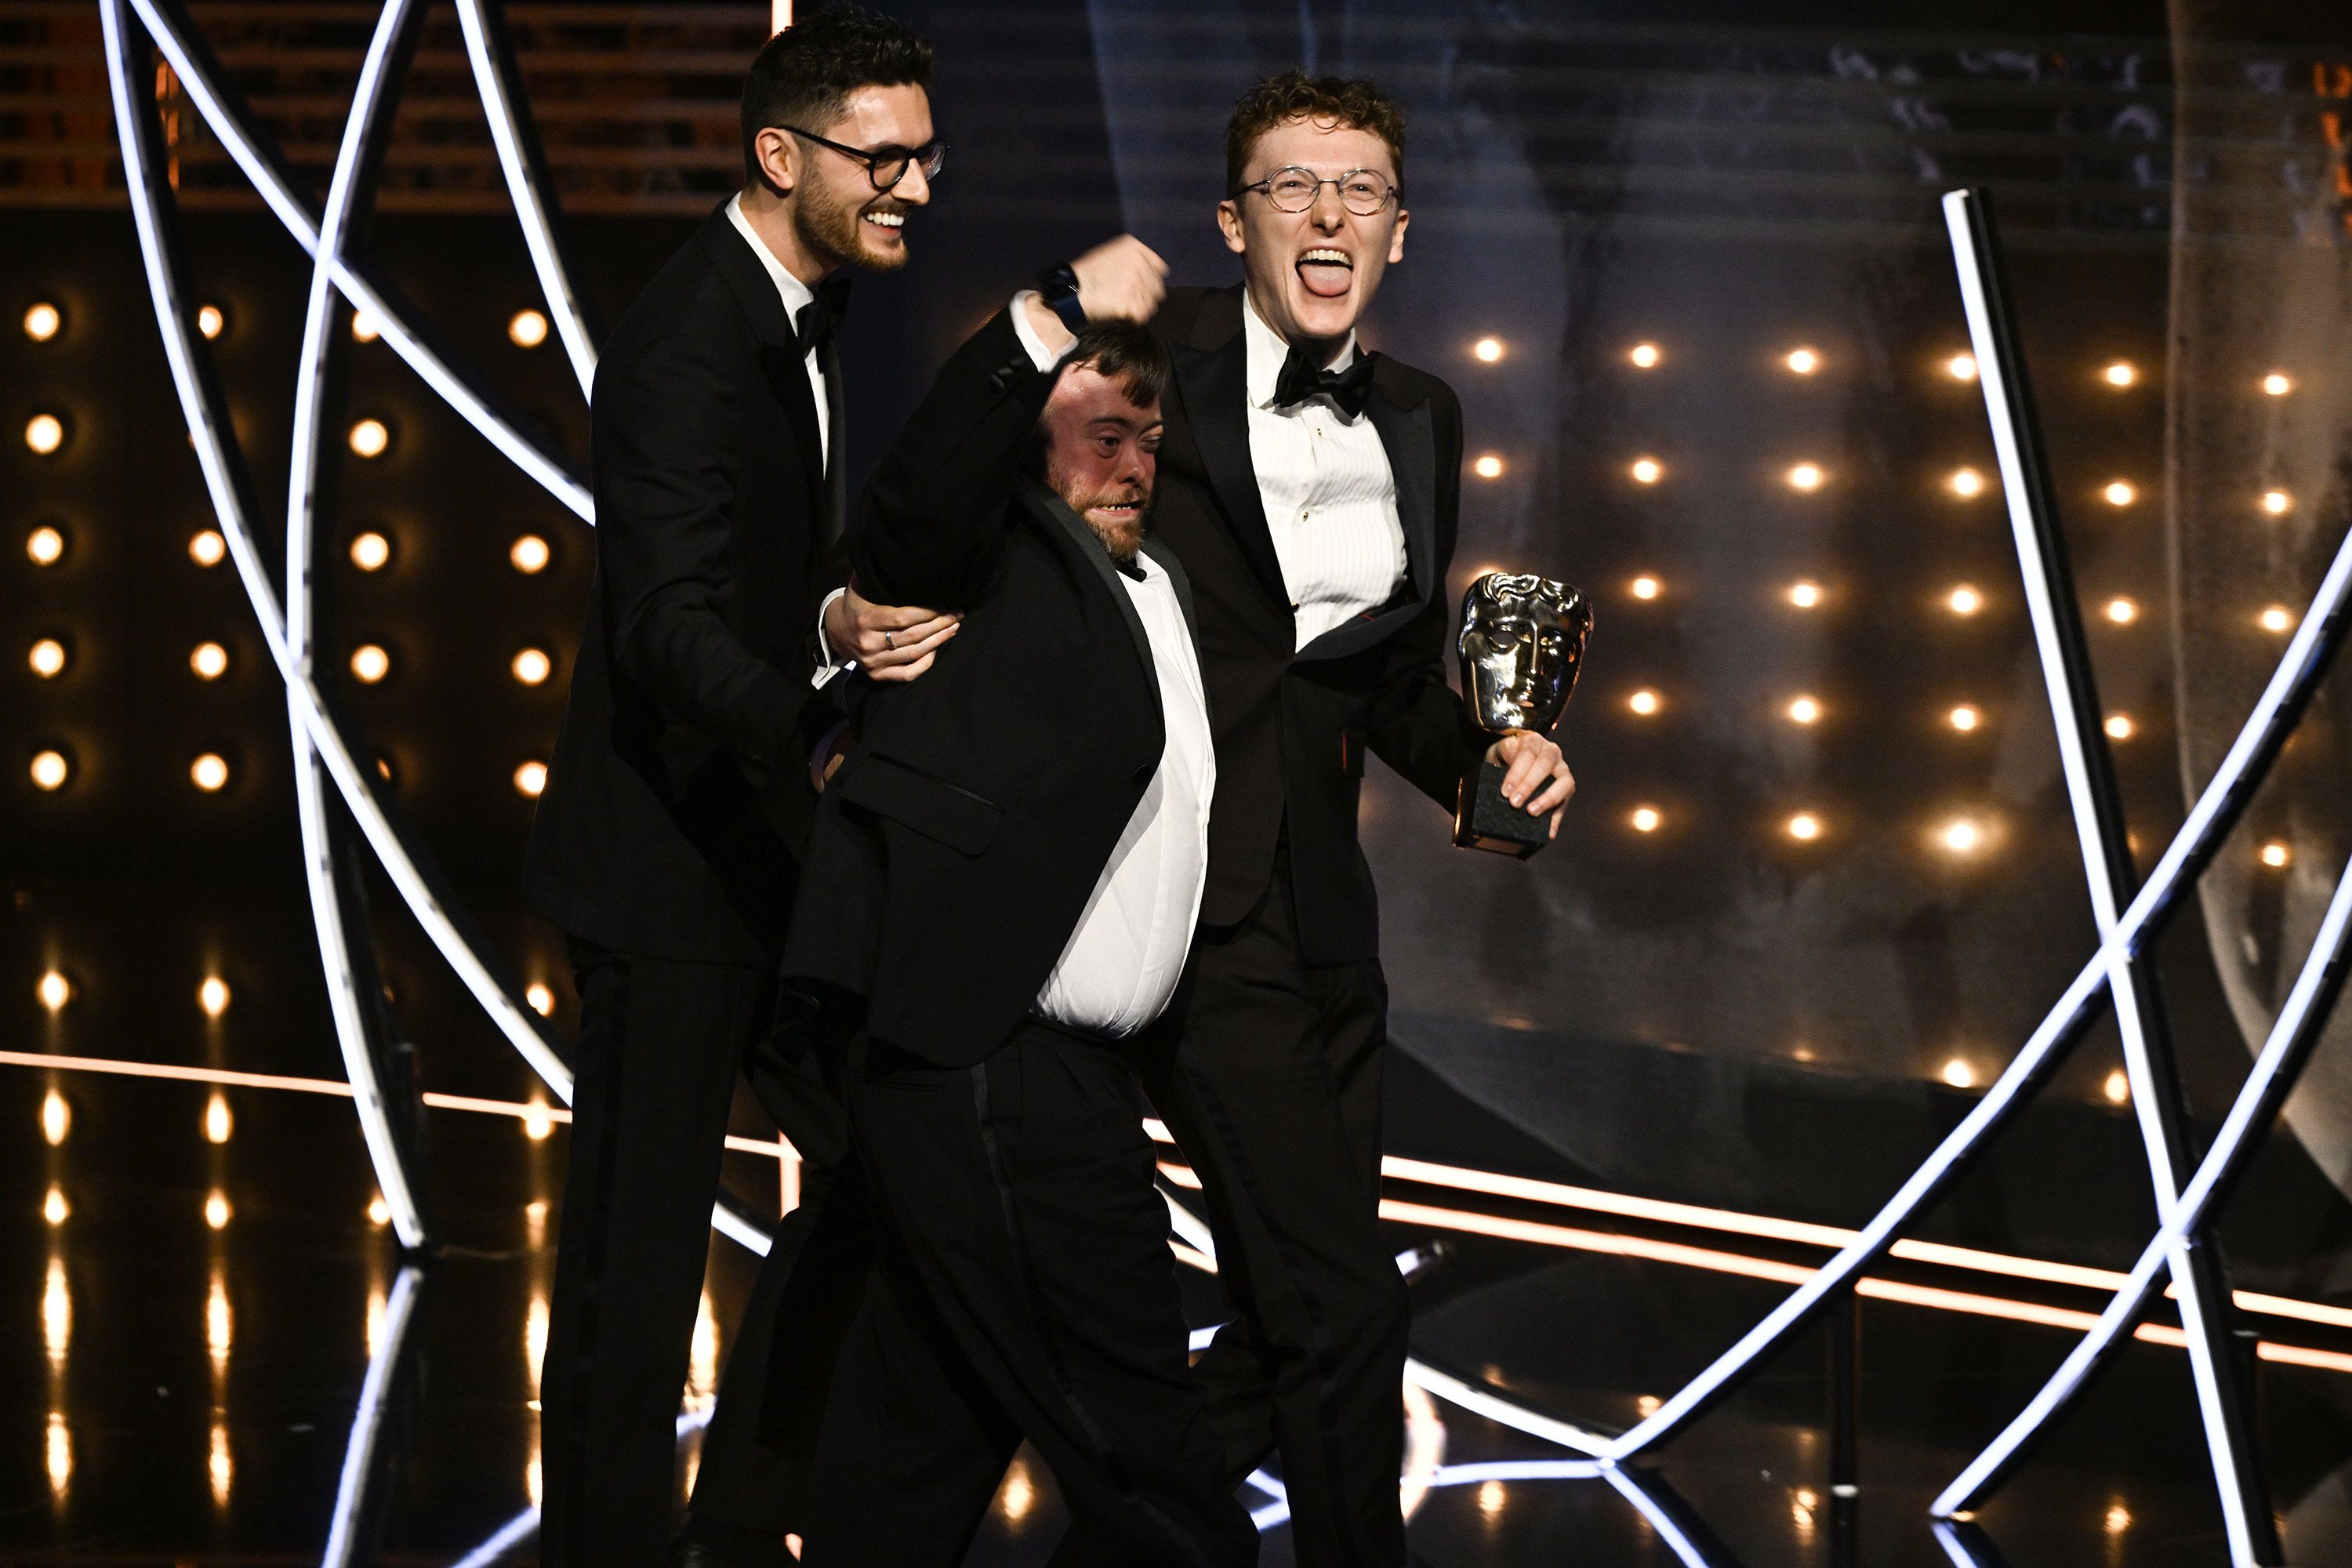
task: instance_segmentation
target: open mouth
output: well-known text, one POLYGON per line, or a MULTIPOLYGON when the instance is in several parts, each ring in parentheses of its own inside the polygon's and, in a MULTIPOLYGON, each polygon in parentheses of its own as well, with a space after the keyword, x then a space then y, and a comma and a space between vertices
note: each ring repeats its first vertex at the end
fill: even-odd
POLYGON ((894 236, 898 235, 903 226, 906 216, 902 210, 868 211, 862 215, 862 220, 865 224, 877 227, 894 236))
POLYGON ((1146 503, 1141 498, 1114 502, 1097 502, 1087 510, 1089 515, 1109 522, 1131 521, 1140 517, 1146 503))
POLYGON ((1309 249, 1297 260, 1296 269, 1302 282, 1311 294, 1323 298, 1336 298, 1345 295, 1351 286, 1353 264, 1346 253, 1335 247, 1325 247, 1309 249))

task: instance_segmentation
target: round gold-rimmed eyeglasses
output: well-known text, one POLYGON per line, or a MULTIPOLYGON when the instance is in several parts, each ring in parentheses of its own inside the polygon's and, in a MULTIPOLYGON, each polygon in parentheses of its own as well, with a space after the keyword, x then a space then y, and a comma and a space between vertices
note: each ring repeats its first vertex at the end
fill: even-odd
POLYGON ((1364 216, 1378 215, 1391 200, 1402 201, 1402 191, 1379 172, 1366 169, 1350 170, 1336 177, 1323 177, 1304 167, 1291 166, 1276 170, 1258 182, 1237 187, 1230 194, 1235 197, 1251 191, 1264 192, 1276 210, 1292 213, 1305 212, 1314 205, 1324 185, 1337 186, 1343 205, 1350 212, 1364 216))

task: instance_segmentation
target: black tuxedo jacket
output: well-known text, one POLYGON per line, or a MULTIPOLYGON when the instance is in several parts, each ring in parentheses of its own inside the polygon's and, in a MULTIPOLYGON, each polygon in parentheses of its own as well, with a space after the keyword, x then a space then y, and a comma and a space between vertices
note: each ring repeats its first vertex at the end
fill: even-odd
POLYGON ((655 278, 623 317, 602 353, 591 398, 597 567, 560 738, 532 825, 523 880, 526 902, 570 933, 625 952, 667 958, 762 962, 777 952, 797 883, 797 848, 815 804, 806 775, 814 614, 838 567, 828 566, 834 512, 804 357, 772 280, 721 208, 655 278))
MULTIPOLYGON (((1109 557, 1086 524, 1044 485, 1019 478, 1053 377, 1036 371, 1002 312, 953 356, 866 488, 848 546, 862 591, 885 602, 961 608, 961 629, 919 681, 874 687, 861 706, 859 744, 828 786, 811 835, 806 873, 782 966, 787 988, 829 1003, 835 1027, 861 1014, 868 1036, 943 1066, 970 1066, 1000 1047, 1041 991, 1160 763, 1166 735, 1148 636, 1109 557)), ((1144 548, 1171 572, 1189 620, 1192 612, 1181 570, 1159 545, 1144 548)))
POLYGON ((1217 778, 1203 923, 1233 924, 1248 915, 1265 890, 1286 827, 1299 937, 1307 963, 1334 964, 1378 956, 1376 894, 1357 836, 1358 794, 1368 749, 1451 813, 1463 780, 1494 738, 1476 728, 1445 677, 1453 611, 1446 584, 1458 527, 1462 420, 1458 399, 1440 379, 1381 355, 1367 411, 1390 458, 1408 560, 1408 582, 1392 600, 1297 650, 1293 612, 1264 510, 1249 445, 1242 289, 1171 289, 1153 326, 1171 348, 1175 380, 1165 405, 1153 530, 1181 559, 1196 595, 1203 674, 1216 739, 1217 778))

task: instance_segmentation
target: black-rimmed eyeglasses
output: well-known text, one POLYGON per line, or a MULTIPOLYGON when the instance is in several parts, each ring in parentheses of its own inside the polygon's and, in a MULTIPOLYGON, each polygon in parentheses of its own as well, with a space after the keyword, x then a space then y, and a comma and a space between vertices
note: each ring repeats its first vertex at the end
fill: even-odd
POLYGON ((777 127, 866 165, 875 190, 886 193, 894 189, 902 181, 909 168, 919 167, 927 180, 937 178, 943 168, 948 144, 936 140, 919 148, 889 145, 869 150, 845 145, 795 127, 786 125, 777 127))
POLYGON ((1314 205, 1324 185, 1336 186, 1345 208, 1358 216, 1376 216, 1393 199, 1401 202, 1402 192, 1378 171, 1357 168, 1336 177, 1320 177, 1310 170, 1297 165, 1276 170, 1261 181, 1237 187, 1230 194, 1235 197, 1252 191, 1263 192, 1277 210, 1291 213, 1305 212, 1314 205))

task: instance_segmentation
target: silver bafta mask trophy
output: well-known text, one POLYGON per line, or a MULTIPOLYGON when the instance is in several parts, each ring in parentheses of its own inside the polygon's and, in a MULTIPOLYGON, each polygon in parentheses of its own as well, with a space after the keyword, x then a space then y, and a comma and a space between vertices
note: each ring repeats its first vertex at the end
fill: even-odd
MULTIPOLYGON (((1476 722, 1490 731, 1550 731, 1572 693, 1591 626, 1592 616, 1584 596, 1574 587, 1538 575, 1495 573, 1481 575, 1465 592, 1458 645, 1464 696, 1476 722)), ((1526 858, 1547 843, 1549 821, 1511 804, 1501 792, 1507 767, 1487 761, 1463 785, 1456 815, 1454 844, 1526 858)))

